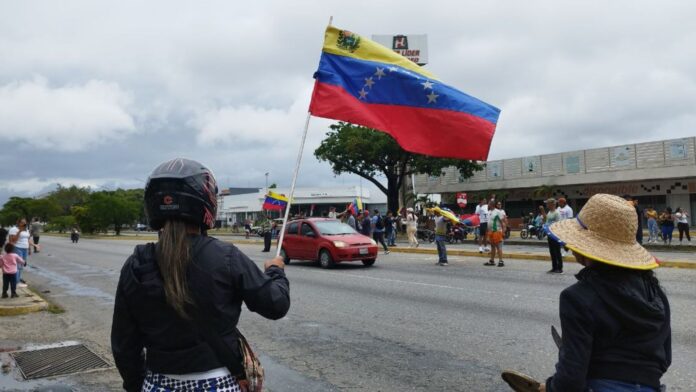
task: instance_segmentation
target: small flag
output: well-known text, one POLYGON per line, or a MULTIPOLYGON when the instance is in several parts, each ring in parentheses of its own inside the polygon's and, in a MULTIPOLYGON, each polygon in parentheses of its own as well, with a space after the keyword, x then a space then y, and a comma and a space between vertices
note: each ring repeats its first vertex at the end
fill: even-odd
POLYGON ((288 203, 288 199, 286 196, 269 191, 267 195, 263 204, 263 210, 271 210, 282 211, 286 207, 288 203))
POLYGON ((353 215, 357 215, 363 208, 363 205, 361 199, 362 198, 356 197, 353 202, 349 204, 348 209, 352 210, 353 215))
POLYGON ((315 84, 309 111, 314 116, 340 120, 377 129, 392 136, 401 147, 410 152, 432 156, 486 161, 500 113, 499 109, 446 84, 418 65, 391 50, 355 33, 329 26, 326 31, 324 44, 318 69, 314 76, 315 84))

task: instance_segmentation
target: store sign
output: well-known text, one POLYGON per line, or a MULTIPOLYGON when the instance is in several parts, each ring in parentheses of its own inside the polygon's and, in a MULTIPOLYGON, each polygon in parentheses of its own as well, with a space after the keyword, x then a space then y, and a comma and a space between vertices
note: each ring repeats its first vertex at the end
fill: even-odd
POLYGON ((427 35, 423 34, 410 34, 408 35, 400 34, 398 35, 373 35, 372 40, 388 48, 389 48, 421 66, 427 64, 428 57, 427 44, 427 35))
POLYGON ((457 193, 456 196, 456 201, 458 206, 462 208, 465 208, 467 204, 467 194, 465 193, 457 193))

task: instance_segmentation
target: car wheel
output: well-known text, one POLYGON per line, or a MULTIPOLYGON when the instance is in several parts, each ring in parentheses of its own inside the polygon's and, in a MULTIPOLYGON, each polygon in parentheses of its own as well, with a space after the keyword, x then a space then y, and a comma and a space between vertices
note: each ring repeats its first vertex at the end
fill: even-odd
POLYGON ((364 259, 366 260, 362 260, 362 262, 365 267, 369 267, 373 265, 376 261, 376 259, 364 259))
POLYGON ((281 258, 282 256, 285 265, 286 265, 290 264, 291 260, 287 255, 285 249, 283 248, 281 248, 280 255, 281 258))
POLYGON ((331 268, 335 266, 335 264, 333 260, 329 251, 325 249, 322 249, 319 254, 319 263, 321 267, 326 269, 331 268))

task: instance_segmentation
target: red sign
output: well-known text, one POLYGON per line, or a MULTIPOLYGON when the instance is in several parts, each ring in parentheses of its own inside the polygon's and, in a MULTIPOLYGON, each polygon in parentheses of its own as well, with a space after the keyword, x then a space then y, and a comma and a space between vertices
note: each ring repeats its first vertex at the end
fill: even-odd
POLYGON ((465 193, 457 193, 456 196, 456 201, 459 207, 463 208, 466 207, 467 203, 467 194, 465 193))

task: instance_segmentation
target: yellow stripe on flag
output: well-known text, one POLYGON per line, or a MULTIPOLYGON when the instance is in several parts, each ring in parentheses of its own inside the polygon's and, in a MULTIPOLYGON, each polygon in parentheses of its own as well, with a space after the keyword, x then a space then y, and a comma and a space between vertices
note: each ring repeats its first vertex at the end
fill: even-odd
POLYGON ((289 199, 287 197, 280 194, 274 193, 276 192, 269 191, 267 195, 267 196, 280 201, 288 202, 289 199))
POLYGON ((329 53, 362 60, 373 61, 383 63, 386 65, 395 65, 409 70, 433 80, 439 80, 435 76, 408 59, 393 51, 369 39, 346 30, 341 30, 333 26, 329 26, 326 31, 323 51, 329 53), (352 35, 359 38, 359 42, 356 49, 351 50, 340 47, 338 43, 341 34, 346 35, 352 35))

